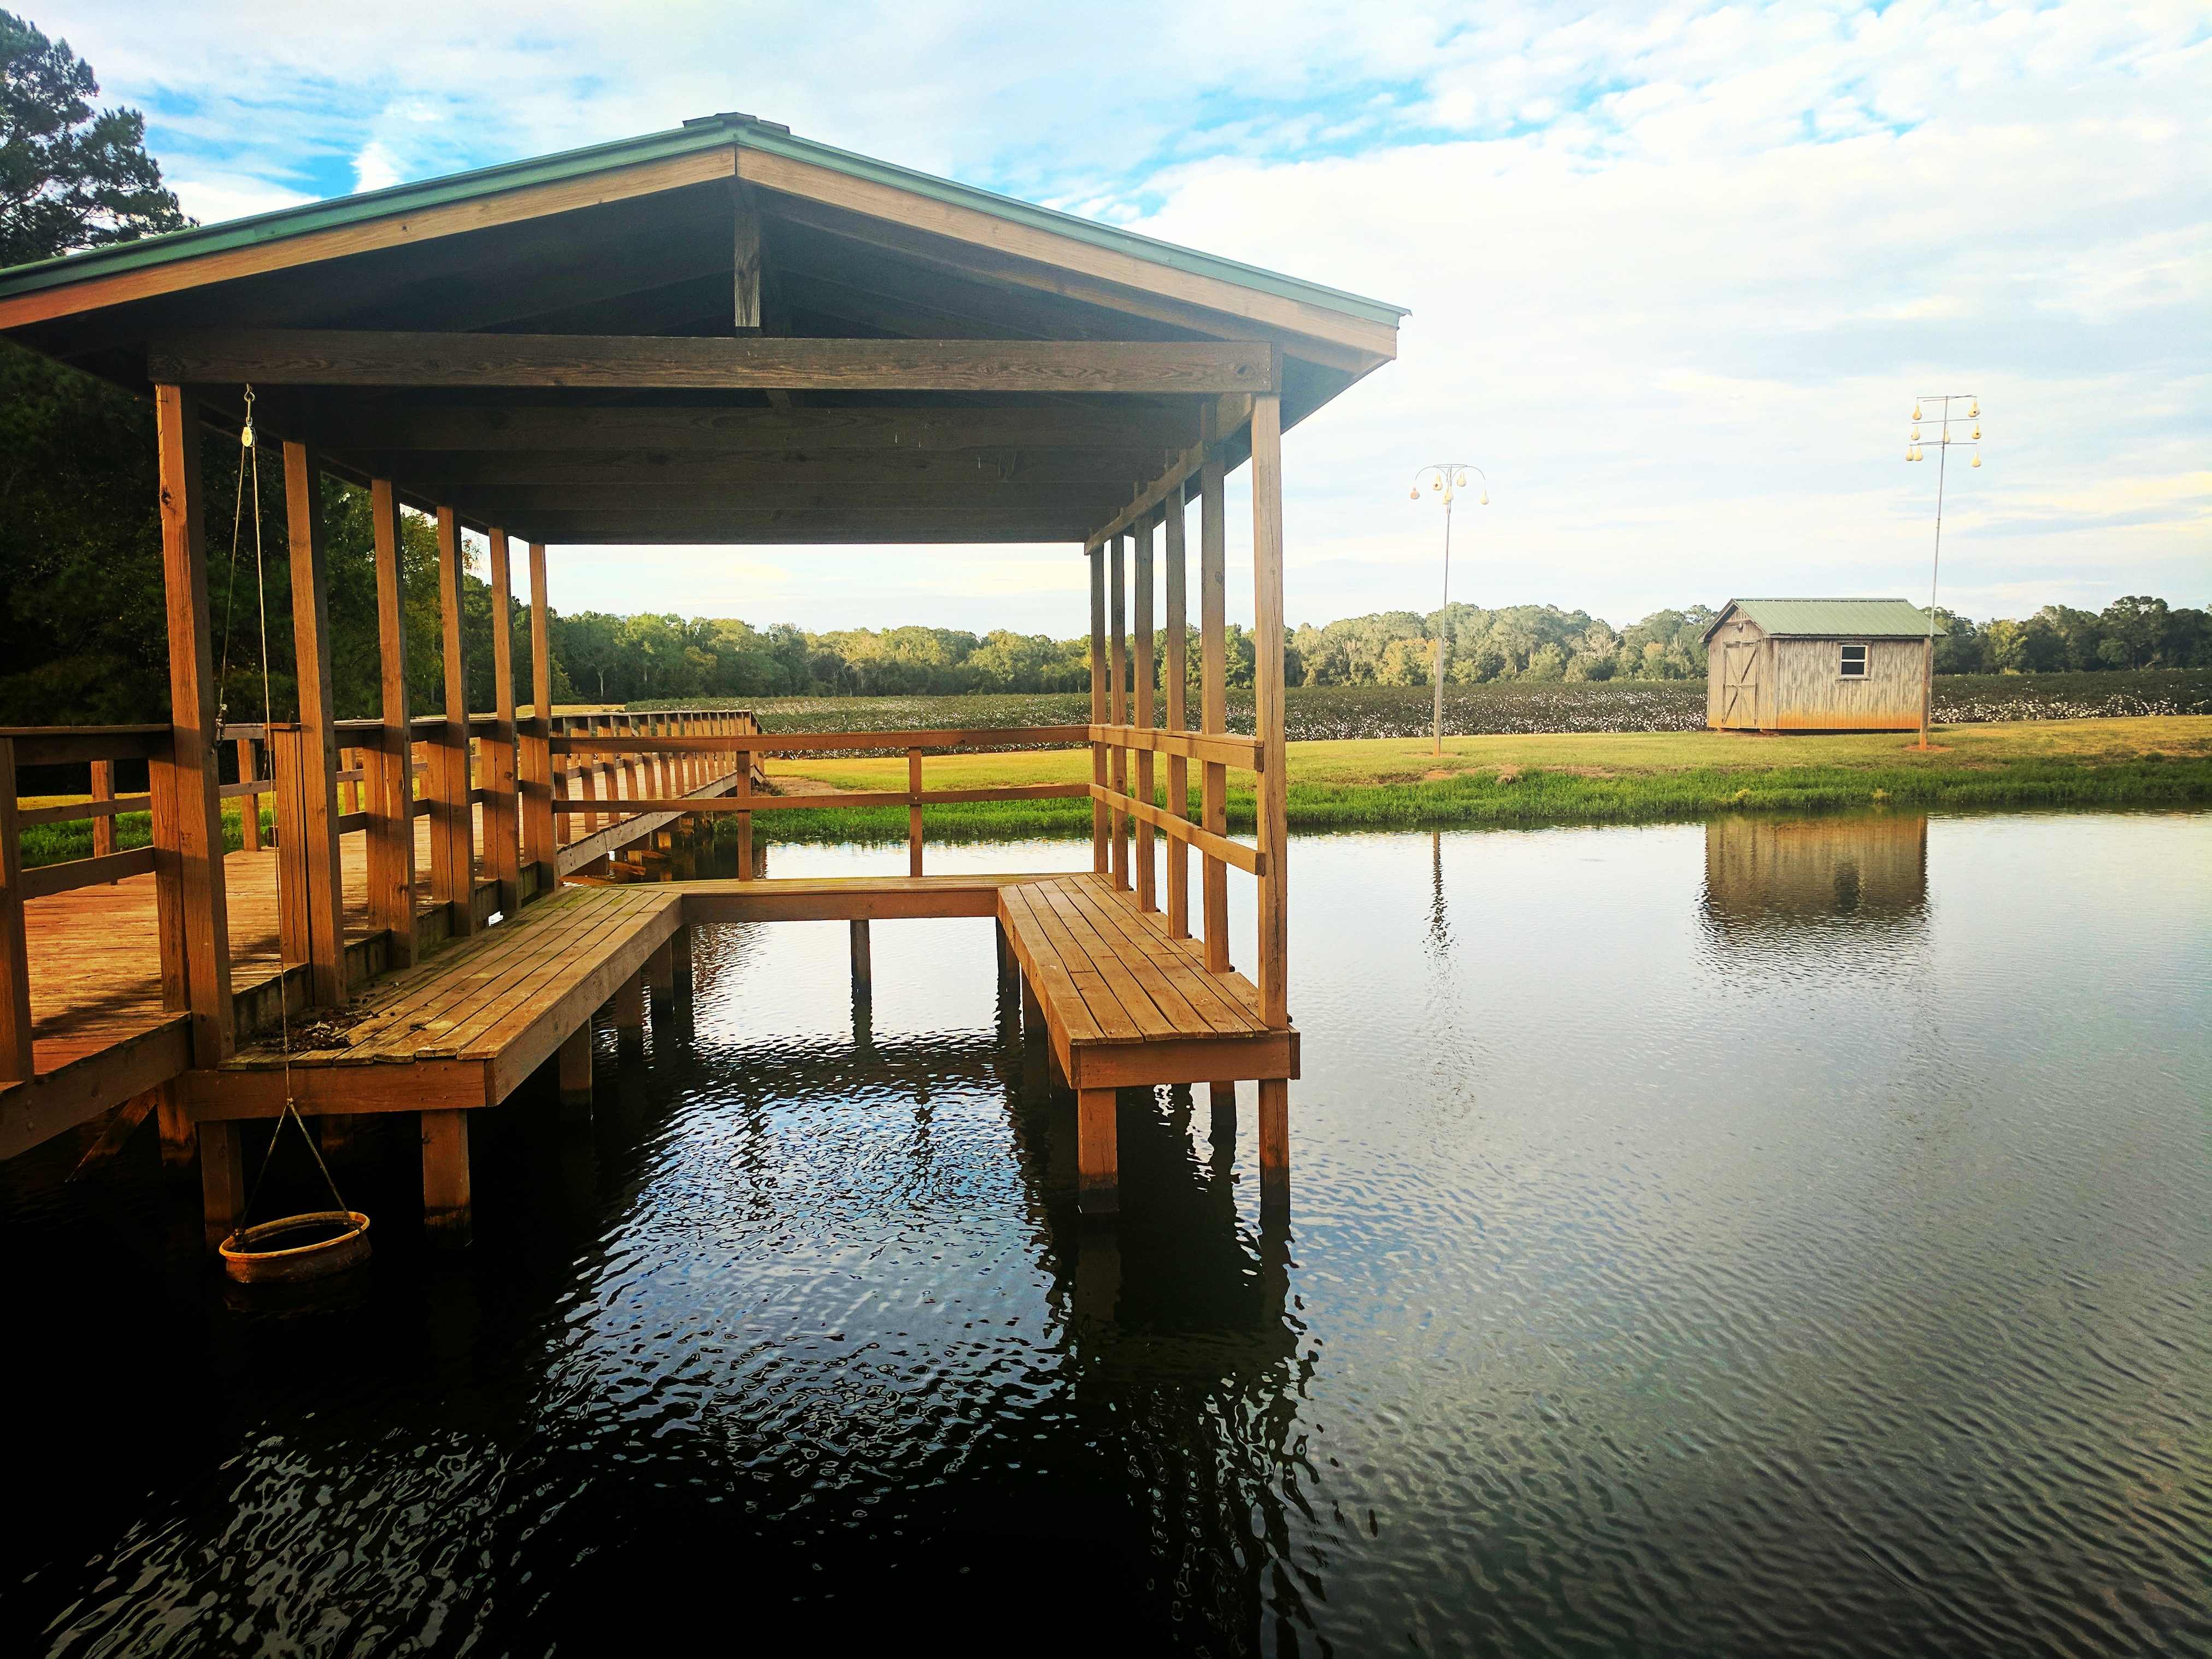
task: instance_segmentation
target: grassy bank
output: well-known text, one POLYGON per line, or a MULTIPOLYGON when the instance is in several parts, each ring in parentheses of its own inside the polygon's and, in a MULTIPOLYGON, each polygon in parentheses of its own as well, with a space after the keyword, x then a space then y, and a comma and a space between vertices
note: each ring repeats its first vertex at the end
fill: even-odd
MULTIPOLYGON (((92 823, 87 819, 61 823, 30 826, 19 832, 21 861, 26 867, 93 856, 92 823)), ((117 814, 116 851, 126 851, 149 844, 151 836, 149 812, 117 814)), ((224 829, 227 850, 236 851, 243 847, 241 810, 234 804, 224 808, 224 829)), ((81 801, 87 796, 22 797, 21 804, 26 809, 81 801)), ((274 835, 274 811, 265 808, 262 813, 264 832, 274 835)))
MULTIPOLYGON (((1937 732, 1936 750, 1919 754, 1907 735, 1762 738, 1709 732, 1564 734, 1448 738, 1440 759, 1424 739, 1335 740, 1290 745, 1289 822, 1294 830, 1458 827, 1553 821, 1622 822, 1698 817, 1725 810, 1814 812, 1883 804, 1910 809, 2027 806, 2189 806, 2212 804, 2212 719, 2195 715, 1965 726, 1937 732)), ((1086 832, 1090 803, 1068 799, 946 805, 927 809, 927 833, 938 839, 1086 832)), ((933 757, 925 763, 925 787, 948 788, 1083 781, 1090 775, 1087 750, 933 757)), ((766 814, 755 821, 771 839, 788 841, 900 840, 905 836, 905 809, 892 807, 766 814)), ((905 787, 904 758, 804 758, 773 761, 767 769, 782 789, 897 789, 905 787)), ((1250 775, 1231 772, 1230 826, 1248 830, 1255 820, 1250 775)))

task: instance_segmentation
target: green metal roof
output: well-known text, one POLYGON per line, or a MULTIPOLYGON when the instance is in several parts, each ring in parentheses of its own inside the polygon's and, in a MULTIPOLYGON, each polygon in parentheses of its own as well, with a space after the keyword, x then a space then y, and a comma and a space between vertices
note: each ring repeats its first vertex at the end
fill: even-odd
POLYGON ((1732 611, 1742 612, 1770 635, 1850 638, 1882 637, 1924 638, 1929 629, 1927 613, 1907 600, 1883 598, 1832 598, 1828 599, 1736 599, 1729 601, 1705 637, 1709 640, 1732 611))
POLYGON ((300 206, 52 258, 0 271, 0 298, 426 209, 521 187, 735 144, 783 156, 1048 231, 1163 265, 1394 326, 1407 310, 861 156, 791 135, 786 127, 744 114, 726 113, 688 120, 677 130, 300 206))

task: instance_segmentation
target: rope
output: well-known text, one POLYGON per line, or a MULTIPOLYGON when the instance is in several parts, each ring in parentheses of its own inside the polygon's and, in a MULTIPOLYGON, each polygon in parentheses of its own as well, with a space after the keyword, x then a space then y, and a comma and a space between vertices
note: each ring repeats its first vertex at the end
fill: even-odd
MULTIPOLYGON (((279 991, 280 1038, 283 1061, 285 1107, 270 1141, 256 1179, 228 1243, 239 1243, 264 1181, 286 1118, 296 1124, 338 1208, 351 1213, 321 1157, 315 1137, 308 1130, 295 1104, 289 1022, 289 998, 283 985, 283 965, 280 959, 279 991)), ((256 502, 256 567, 259 613, 264 738, 272 722, 273 708, 269 655, 264 541, 258 484, 258 456, 252 418, 253 392, 249 384, 245 390, 246 420, 240 438, 245 454, 240 471, 241 511, 247 471, 251 469, 256 502)), ((283 915, 283 857, 275 863, 278 915, 283 915)), ((239 520, 234 520, 232 559, 234 575, 240 538, 239 520)), ((258 810, 258 800, 248 795, 248 810, 258 810)))

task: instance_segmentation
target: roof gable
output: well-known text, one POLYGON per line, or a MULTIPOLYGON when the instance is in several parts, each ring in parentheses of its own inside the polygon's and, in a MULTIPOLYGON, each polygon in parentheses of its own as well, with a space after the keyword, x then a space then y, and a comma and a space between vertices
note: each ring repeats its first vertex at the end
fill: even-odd
POLYGON ((1704 636, 1708 642, 1733 613, 1745 615, 1770 636, 1871 638, 1897 637, 1923 638, 1929 629, 1927 613, 1906 600, 1892 598, 1831 598, 1827 599, 1738 599, 1729 601, 1704 636))

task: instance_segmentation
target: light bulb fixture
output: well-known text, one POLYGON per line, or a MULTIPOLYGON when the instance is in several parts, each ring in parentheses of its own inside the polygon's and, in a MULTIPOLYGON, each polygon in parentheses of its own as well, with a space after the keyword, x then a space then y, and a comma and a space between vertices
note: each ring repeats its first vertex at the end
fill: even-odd
POLYGON ((1972 441, 1978 442, 1982 435, 1978 423, 1974 428, 1972 434, 1972 441))
POLYGON ((1454 481, 1456 487, 1464 488, 1466 482, 1466 477, 1464 471, 1461 471, 1456 473, 1454 481))
POLYGON ((1972 402, 1969 412, 1969 417, 1978 420, 1979 413, 1978 398, 1972 402))
POLYGON ((1972 467, 1978 468, 1983 464, 1978 452, 1973 457, 1971 464, 1972 467))
POLYGON ((1409 492, 1410 499, 1417 501, 1419 497, 1419 492, 1417 484, 1409 492))
POLYGON ((1488 502, 1486 486, 1482 491, 1480 500, 1480 504, 1486 506, 1488 502))
POLYGON ((1443 477, 1440 475, 1431 480, 1431 491, 1442 489, 1443 481, 1443 477))
POLYGON ((1917 400, 1912 411, 1911 419, 1917 422, 1922 419, 1922 410, 1917 400))
POLYGON ((1911 434, 1911 441, 1917 443, 1920 438, 1920 434, 1917 424, 1911 434))

